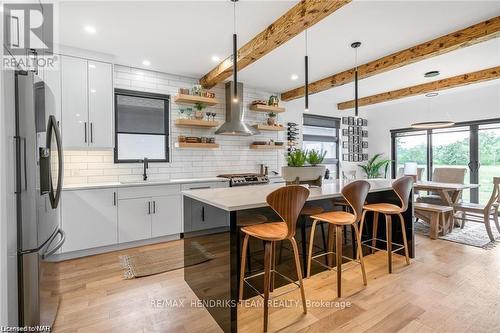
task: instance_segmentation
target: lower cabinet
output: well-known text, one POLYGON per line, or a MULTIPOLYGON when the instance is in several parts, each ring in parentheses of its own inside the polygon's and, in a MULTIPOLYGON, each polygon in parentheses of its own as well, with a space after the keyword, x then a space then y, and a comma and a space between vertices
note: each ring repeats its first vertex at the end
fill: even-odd
POLYGON ((150 238, 151 236, 151 201, 147 198, 139 198, 135 199, 131 199, 119 200, 118 217, 119 224, 118 233, 118 239, 120 243, 150 238))
POLYGON ((118 239, 120 243, 128 242, 138 240, 182 233, 181 198, 180 193, 167 196, 127 199, 119 200, 118 209, 119 232, 118 239))
POLYGON ((152 228, 152 237, 158 237, 166 235, 181 233, 182 231, 182 211, 181 202, 182 200, 180 195, 169 195, 171 196, 159 197, 152 197, 153 203, 152 228))
POLYGON ((115 244, 118 242, 117 236, 118 218, 117 220, 116 189, 94 189, 92 190, 86 190, 64 191, 62 197, 62 228, 66 234, 66 240, 62 248, 62 252, 68 252, 98 247, 115 244))

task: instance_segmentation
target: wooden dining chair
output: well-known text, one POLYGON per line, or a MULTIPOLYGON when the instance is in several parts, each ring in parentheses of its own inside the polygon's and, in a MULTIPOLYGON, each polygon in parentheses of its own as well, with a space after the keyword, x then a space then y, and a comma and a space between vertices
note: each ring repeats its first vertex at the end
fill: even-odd
POLYGON ((404 248, 406 262, 409 266, 410 263, 404 219, 402 215, 408 208, 409 197, 413 186, 413 176, 404 176, 394 181, 392 185, 393 190, 399 198, 401 204, 400 206, 390 203, 377 203, 367 204, 363 206, 364 211, 361 218, 360 233, 361 235, 363 228, 367 212, 374 212, 372 239, 362 241, 363 245, 370 247, 373 250, 383 250, 376 247, 376 242, 381 241, 386 243, 386 247, 389 273, 392 273, 392 253, 404 248), (403 239, 403 244, 392 243, 392 215, 397 215, 400 221, 403 239), (386 240, 378 239, 377 236, 378 220, 379 214, 384 214, 386 223, 386 240), (393 245, 397 245, 399 247, 393 250, 393 245), (371 245, 364 244, 371 242, 371 245))
POLYGON ((268 302, 270 298, 270 293, 274 288, 273 282, 275 274, 279 274, 280 276, 297 285, 300 289, 304 314, 307 313, 306 301, 302 278, 302 271, 299 256, 298 247, 295 238, 297 220, 302 209, 310 193, 308 189, 302 186, 296 185, 290 185, 276 190, 269 194, 266 199, 267 203, 278 215, 282 221, 278 222, 272 222, 244 227, 240 229, 245 235, 243 242, 240 270, 239 293, 239 300, 243 299, 243 291, 244 283, 247 283, 252 289, 256 290, 247 280, 259 275, 264 275, 264 293, 259 295, 264 298, 264 332, 267 332, 268 324, 268 302), (298 280, 298 284, 294 281, 276 271, 275 266, 275 245, 277 241, 289 240, 292 246, 298 280), (253 275, 245 278, 245 268, 246 254, 249 237, 254 237, 265 242, 264 268, 264 272, 253 275))
POLYGON ((491 228, 490 221, 493 220, 498 232, 500 233, 499 217, 498 217, 500 201, 500 177, 493 177, 493 191, 487 203, 485 204, 466 203, 462 202, 454 205, 455 212, 459 212, 463 214, 455 217, 456 220, 462 220, 461 227, 462 229, 467 221, 484 223, 488 235, 491 241, 495 241, 491 228))

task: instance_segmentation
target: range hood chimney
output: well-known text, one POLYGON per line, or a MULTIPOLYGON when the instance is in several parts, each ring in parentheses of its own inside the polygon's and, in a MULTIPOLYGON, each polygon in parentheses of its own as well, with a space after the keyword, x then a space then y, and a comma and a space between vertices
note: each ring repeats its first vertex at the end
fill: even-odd
POLYGON ((221 135, 248 136, 255 135, 260 133, 257 129, 243 122, 243 83, 237 83, 237 102, 234 102, 234 81, 226 82, 225 89, 225 99, 226 117, 226 121, 214 134, 221 135))

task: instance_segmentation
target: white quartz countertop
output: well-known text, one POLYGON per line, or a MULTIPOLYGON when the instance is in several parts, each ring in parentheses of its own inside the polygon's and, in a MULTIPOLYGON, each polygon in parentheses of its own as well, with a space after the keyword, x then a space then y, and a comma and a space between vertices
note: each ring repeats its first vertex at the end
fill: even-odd
POLYGON ((193 183, 216 182, 228 182, 229 180, 225 178, 211 177, 209 178, 194 178, 178 179, 154 180, 131 182, 133 181, 121 182, 92 183, 84 184, 70 184, 63 186, 63 190, 67 191, 68 190, 96 189, 103 188, 130 187, 145 186, 164 185, 187 184, 193 183))
MULTIPOLYGON (((220 188, 182 191, 183 195, 227 211, 233 211, 263 207, 267 206, 266 199, 267 195, 278 188, 285 186, 284 184, 271 184, 267 185, 243 186, 240 187, 220 188)), ((320 187, 309 187, 310 193, 308 201, 332 198, 341 196, 341 192, 344 185, 343 181, 336 180, 327 183, 320 187)), ((393 180, 383 179, 373 179, 367 181, 371 184, 370 192, 384 191, 392 189, 392 184, 393 180)))

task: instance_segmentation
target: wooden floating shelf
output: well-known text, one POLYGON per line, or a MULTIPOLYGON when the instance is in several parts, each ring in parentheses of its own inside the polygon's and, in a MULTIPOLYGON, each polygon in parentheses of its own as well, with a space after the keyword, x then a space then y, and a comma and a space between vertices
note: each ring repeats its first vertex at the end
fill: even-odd
POLYGON ((218 99, 200 96, 191 95, 179 94, 177 95, 176 95, 174 100, 176 104, 192 105, 198 103, 200 103, 209 106, 213 106, 217 104, 218 104, 218 99))
POLYGON ((286 111, 286 109, 282 107, 277 107, 265 105, 261 105, 259 104, 253 105, 253 103, 250 107, 250 110, 258 112, 264 112, 269 113, 267 112, 281 113, 286 111))
POLYGON ((285 147, 285 145, 259 145, 251 144, 250 147, 252 149, 264 149, 268 150, 277 149, 284 149, 285 147))
POLYGON ((219 148, 219 144, 211 143, 191 143, 183 142, 179 142, 175 144, 176 148, 204 148, 208 149, 213 148, 219 148))
POLYGON ((267 131, 284 131, 287 129, 283 126, 273 126, 261 124, 256 124, 258 125, 254 125, 254 127, 260 130, 267 131))
POLYGON ((217 121, 198 120, 196 119, 176 119, 175 121, 175 125, 177 126, 190 127, 203 127, 210 128, 219 126, 221 124, 217 121))

